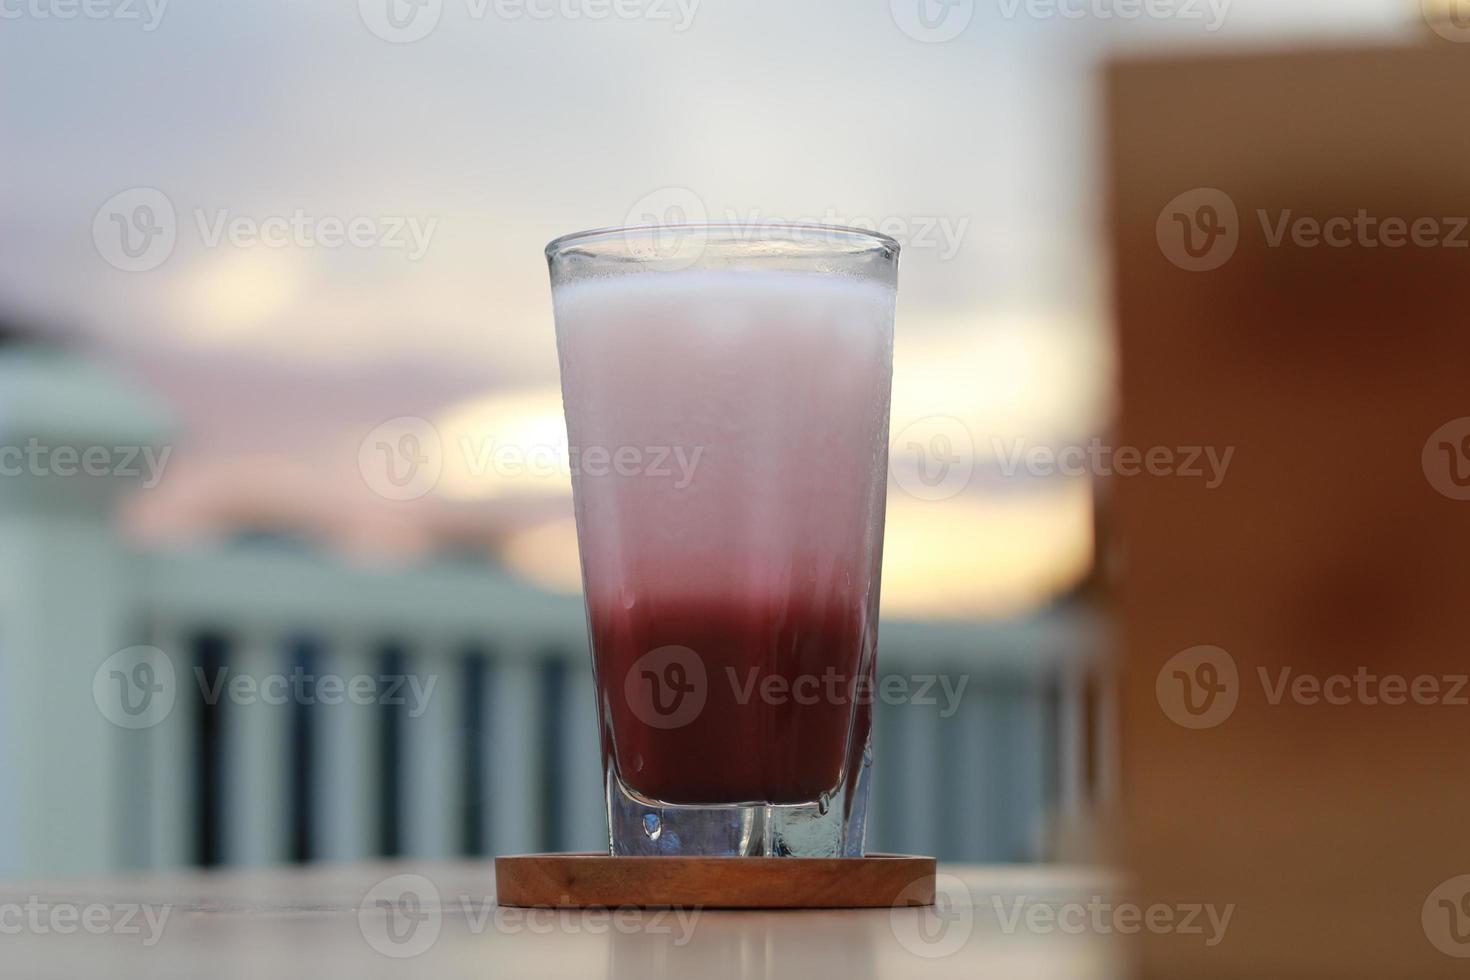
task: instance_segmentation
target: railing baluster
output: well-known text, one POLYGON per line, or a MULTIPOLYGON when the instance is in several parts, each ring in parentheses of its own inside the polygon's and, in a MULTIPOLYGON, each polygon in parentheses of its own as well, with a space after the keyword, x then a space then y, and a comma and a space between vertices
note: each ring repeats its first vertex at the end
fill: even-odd
POLYGON ((602 770, 596 700, 592 671, 582 657, 569 665, 565 718, 568 731, 562 770, 567 791, 564 795, 568 812, 566 823, 567 840, 562 843, 567 850, 606 852, 608 845, 605 793, 602 782, 602 770))
POLYGON ((1048 742, 1046 699, 1042 682, 1033 675, 1026 674, 1014 681, 1007 702, 1014 742, 1012 777, 1006 791, 1007 822, 1009 826, 1008 859, 1014 863, 1038 860, 1045 832, 1047 759, 1045 753, 1048 742))
POLYGON ((1058 672, 1059 693, 1057 750, 1058 780, 1058 816, 1064 825, 1070 825, 1084 810, 1086 803, 1087 754, 1090 742, 1086 729, 1086 673, 1079 667, 1065 664, 1058 672))
POLYGON ((356 860, 374 855, 378 792, 378 771, 375 759, 377 723, 377 704, 359 704, 350 694, 353 678, 363 676, 378 678, 377 661, 372 648, 360 637, 339 635, 330 649, 320 658, 321 670, 341 678, 345 688, 342 704, 320 706, 313 762, 315 796, 312 809, 314 850, 319 860, 356 860))
POLYGON ((283 861, 287 857, 288 827, 287 789, 292 748, 289 742, 292 706, 289 702, 290 688, 280 689, 270 678, 282 676, 287 664, 279 639, 268 631, 256 630, 238 637, 227 664, 228 672, 223 678, 206 678, 210 684, 221 683, 220 696, 224 702, 225 781, 223 806, 225 862, 241 864, 265 864, 283 861), (248 677, 254 694, 244 704, 230 700, 230 682, 237 677, 248 677), (282 692, 289 696, 287 704, 271 704, 282 692))
POLYGON ((147 866, 154 868, 177 868, 189 864, 192 858, 195 829, 192 824, 192 758, 198 690, 186 629, 179 623, 155 621, 150 644, 164 652, 172 663, 175 674, 175 698, 172 710, 163 721, 141 733, 145 736, 148 775, 144 806, 147 828, 147 866))
POLYGON ((489 721, 494 755, 491 765, 495 778, 490 799, 492 852, 498 854, 533 852, 539 846, 542 816, 539 789, 540 769, 549 763, 539 744, 541 699, 539 663, 526 651, 512 649, 503 657, 497 657, 494 667, 493 696, 489 721))
MULTIPOLYGON (((981 679, 971 675, 960 694, 959 702, 954 714, 942 722, 942 740, 947 752, 946 765, 947 779, 930 791, 946 825, 944 855, 949 860, 977 860, 982 856, 985 843, 981 819, 986 803, 986 796, 995 790, 987 781, 982 755, 977 750, 985 738, 985 705, 982 700, 981 679)), ((961 673, 953 671, 945 675, 953 687, 960 683, 961 673)), ((934 711, 945 710, 945 694, 942 688, 937 692, 941 703, 934 711)))
POLYGON ((461 784, 459 774, 460 699, 456 697, 459 664, 451 647, 439 643, 425 644, 415 647, 405 661, 404 677, 390 679, 390 684, 396 684, 404 704, 400 705, 404 799, 399 802, 404 821, 403 850, 407 856, 441 858, 457 853, 458 823, 461 784))

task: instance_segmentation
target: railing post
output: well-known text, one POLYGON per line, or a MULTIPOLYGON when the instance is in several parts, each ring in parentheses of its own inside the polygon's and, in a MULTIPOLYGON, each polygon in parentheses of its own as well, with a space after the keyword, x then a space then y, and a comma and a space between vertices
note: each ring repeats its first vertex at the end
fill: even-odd
MULTIPOLYGON (((165 413, 137 391, 104 370, 59 351, 14 347, 0 353, 0 666, 0 742, 7 747, 0 760, 0 873, 91 874, 123 865, 116 844, 126 781, 142 776, 119 768, 135 758, 119 735, 144 740, 143 732, 121 730, 141 716, 127 714, 121 699, 127 692, 104 675, 94 696, 94 676, 140 627, 128 588, 131 559, 112 525, 113 508, 123 491, 158 478, 168 458, 161 446, 171 428, 165 413)), ((133 691, 130 707, 158 711, 175 690, 133 691)), ((169 682, 151 673, 131 673, 138 663, 117 661, 119 684, 156 677, 150 686, 169 682)))

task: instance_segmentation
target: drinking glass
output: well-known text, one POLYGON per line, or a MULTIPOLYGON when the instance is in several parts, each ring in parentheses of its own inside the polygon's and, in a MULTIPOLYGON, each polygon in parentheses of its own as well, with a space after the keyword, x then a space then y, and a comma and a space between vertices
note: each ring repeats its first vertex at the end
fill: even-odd
POLYGON ((611 849, 613 855, 862 856, 868 796, 898 245, 885 235, 821 225, 657 227, 590 231, 559 238, 547 246, 585 598, 596 683, 611 849))

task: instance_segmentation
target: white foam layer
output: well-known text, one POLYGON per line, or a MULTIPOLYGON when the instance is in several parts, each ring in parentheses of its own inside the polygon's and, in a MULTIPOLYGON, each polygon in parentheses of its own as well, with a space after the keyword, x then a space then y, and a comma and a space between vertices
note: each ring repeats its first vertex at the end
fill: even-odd
POLYGON ((636 601, 638 592, 763 595, 796 589, 817 596, 856 595, 868 589, 872 551, 881 528, 895 289, 883 283, 808 273, 720 271, 627 275, 568 284, 555 290, 558 341, 570 441, 581 457, 583 473, 574 475, 588 589, 594 597, 636 601), (591 472, 589 449, 639 462, 603 477, 591 472))

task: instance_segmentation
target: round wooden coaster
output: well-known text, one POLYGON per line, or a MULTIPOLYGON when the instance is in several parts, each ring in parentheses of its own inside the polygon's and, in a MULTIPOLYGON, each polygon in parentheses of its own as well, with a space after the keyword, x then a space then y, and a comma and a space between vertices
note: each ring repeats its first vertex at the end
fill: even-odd
POLYGON ((497 902, 502 906, 575 908, 582 907, 661 906, 742 909, 827 909, 933 905, 935 858, 895 855, 872 855, 860 858, 726 857, 619 857, 590 853, 556 853, 497 857, 495 863, 497 902))

